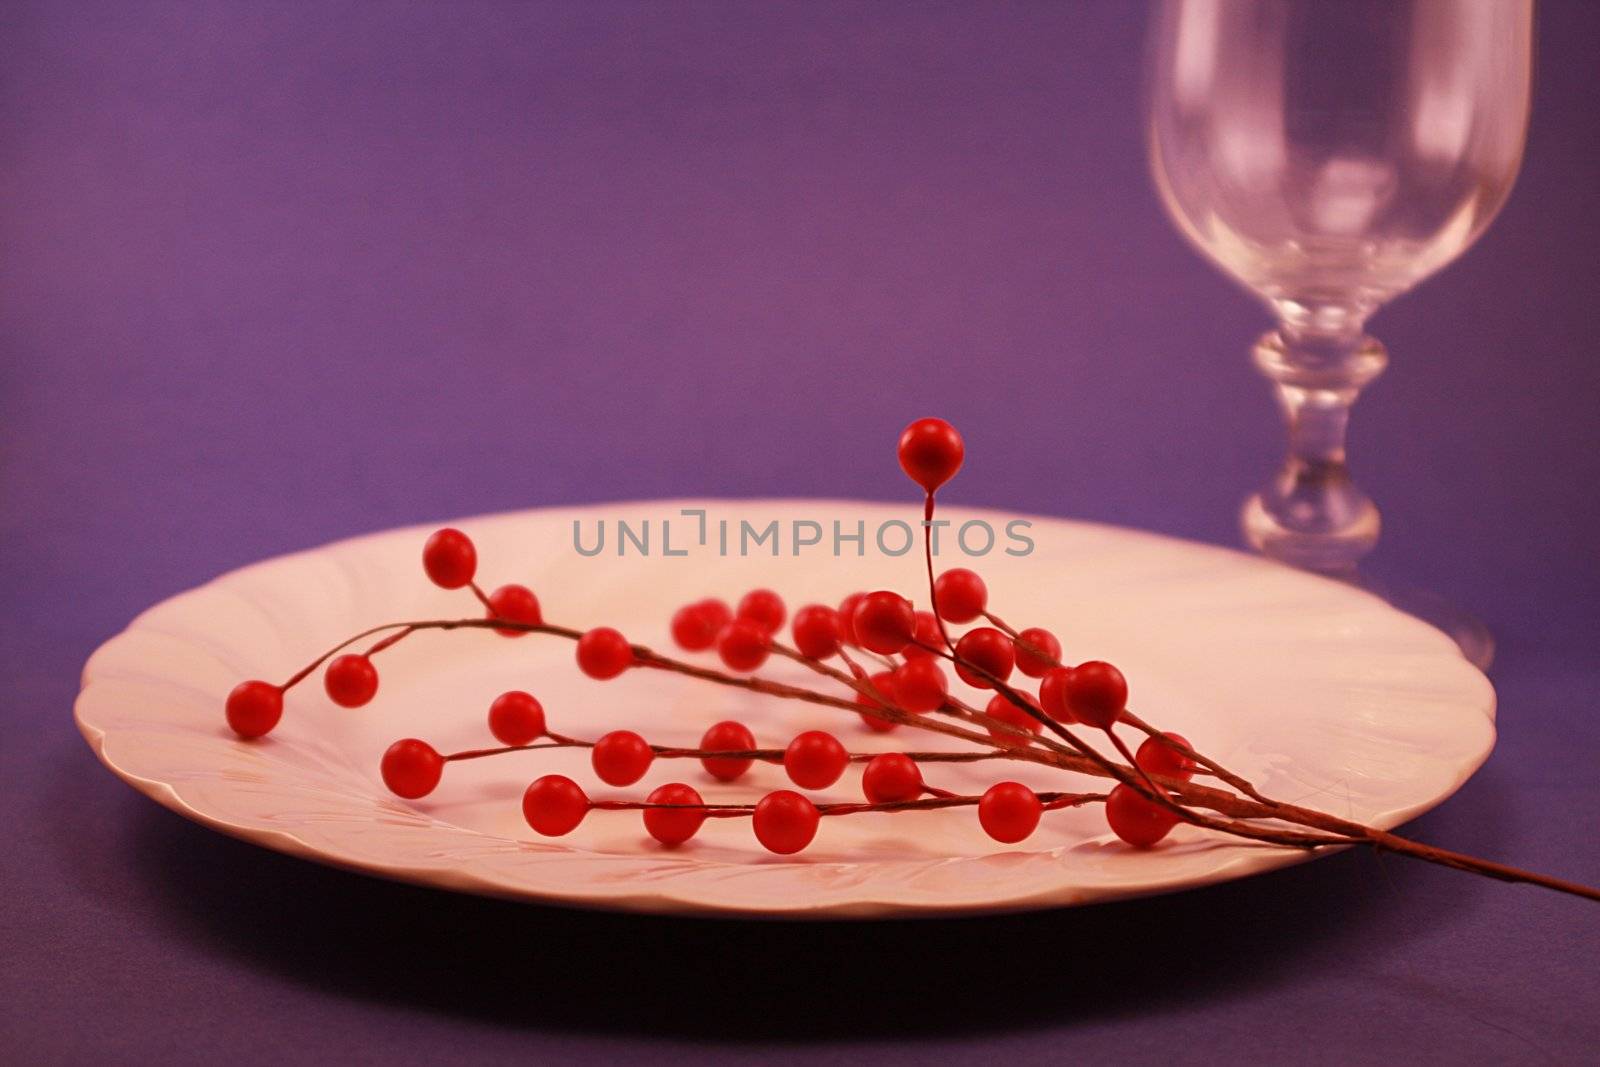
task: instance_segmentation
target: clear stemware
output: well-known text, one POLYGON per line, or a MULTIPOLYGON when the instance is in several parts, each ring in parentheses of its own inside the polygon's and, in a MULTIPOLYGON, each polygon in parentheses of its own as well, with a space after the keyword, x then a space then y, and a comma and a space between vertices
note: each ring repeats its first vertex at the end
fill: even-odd
MULTIPOLYGON (((1289 428, 1288 458, 1274 479, 1245 503, 1241 523, 1251 546, 1291 565, 1348 576, 1379 539, 1379 510, 1350 477, 1344 449, 1351 404, 1387 364, 1386 350, 1364 330, 1372 313, 1457 257, 1483 232, 1508 195, 1521 162, 1529 111, 1532 57, 1532 0, 1161 0, 1153 16, 1147 119, 1151 166, 1163 206, 1203 255, 1265 300, 1278 321, 1254 346, 1255 365, 1273 382, 1289 428)), ((1435 618, 1458 637, 1470 659, 1485 663, 1493 651, 1482 628, 1435 618)))

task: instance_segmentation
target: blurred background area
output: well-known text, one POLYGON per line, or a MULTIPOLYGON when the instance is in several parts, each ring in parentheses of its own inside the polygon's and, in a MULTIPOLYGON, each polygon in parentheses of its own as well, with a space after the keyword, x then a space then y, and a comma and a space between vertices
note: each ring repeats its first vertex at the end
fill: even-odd
MULTIPOLYGON (((1094 519, 1235 545, 1237 504, 1274 468, 1283 443, 1271 396, 1246 355, 1267 314, 1184 245, 1160 211, 1147 177, 1140 118, 1144 9, 1116 0, 1069 4, 823 3, 370 4, 314 2, 0 4, 0 510, 9 674, 47 648, 82 656, 149 603, 253 559, 375 529, 503 509, 654 496, 843 496, 913 500, 891 452, 899 427, 924 413, 947 416, 966 432, 970 459, 951 501, 1094 519)), ((1553 0, 1540 9, 1538 86, 1525 170, 1502 216, 1469 255, 1373 320, 1394 362, 1357 408, 1351 448, 1357 474, 1385 511, 1377 574, 1439 590, 1486 617, 1509 656, 1547 615, 1538 640, 1589 654, 1600 631, 1596 301, 1600 161, 1592 89, 1600 16, 1591 4, 1553 0)))

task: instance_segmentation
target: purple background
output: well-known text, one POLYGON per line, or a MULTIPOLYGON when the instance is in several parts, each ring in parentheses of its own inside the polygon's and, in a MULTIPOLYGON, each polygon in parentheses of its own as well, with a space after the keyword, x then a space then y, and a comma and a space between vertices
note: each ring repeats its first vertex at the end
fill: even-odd
MULTIPOLYGON (((973 456, 951 500, 1102 519, 1231 543, 1237 499, 1265 475, 1281 444, 1275 414, 1244 353, 1266 316, 1179 242, 1148 191, 1137 113, 1143 10, 1127 4, 376 4, 318 3, 0 4, 0 628, 5 740, 0 746, 0 1057, 12 1062, 326 1058, 358 1062, 638 1057, 742 1063, 758 1045, 775 1061, 1211 1061, 1228 1053, 1313 1062, 1579 1061, 1600 1055, 1594 906, 1363 853, 1169 899, 996 920, 791 928, 587 915, 450 896, 326 870, 209 834, 137 796, 97 766, 69 721, 79 668, 92 649, 150 603, 256 558, 390 525, 504 508, 672 494, 909 496, 889 449, 907 418, 936 411, 963 427, 973 456)), ((1482 613, 1500 636, 1501 747, 1472 784, 1412 830, 1455 847, 1600 883, 1596 638, 1600 638, 1594 332, 1599 162, 1592 98, 1600 8, 1571 0, 1542 8, 1538 95, 1525 172, 1508 208, 1472 254, 1376 319, 1395 363, 1357 410, 1358 472, 1387 511, 1376 571, 1441 590, 1482 613)))

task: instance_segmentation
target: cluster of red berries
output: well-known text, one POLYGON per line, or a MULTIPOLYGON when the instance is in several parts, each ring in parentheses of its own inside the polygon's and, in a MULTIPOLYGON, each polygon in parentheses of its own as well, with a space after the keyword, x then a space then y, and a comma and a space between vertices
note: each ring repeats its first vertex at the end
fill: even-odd
MULTIPOLYGON (((811 801, 790 789, 771 793, 751 812, 757 839, 771 851, 787 854, 803 848, 814 836, 820 812, 811 801)), ((546 775, 529 785, 523 799, 524 816, 531 827, 545 836, 561 836, 577 828, 592 804, 579 785, 563 775, 546 775)), ((781 764, 794 785, 812 791, 826 789, 839 781, 853 758, 836 736, 814 729, 797 735, 782 752, 781 764)), ((386 786, 399 797, 417 800, 434 792, 450 759, 422 740, 409 738, 397 741, 384 752, 379 769, 386 786)), ((643 812, 646 831, 665 846, 679 845, 696 834, 708 813, 701 795, 687 783, 672 782, 651 792, 643 812)), ((1014 781, 993 786, 978 803, 980 825, 996 840, 1013 844, 1032 834, 1043 808, 1035 793, 1014 781)), ((607 733, 591 745, 591 765, 599 780, 616 787, 633 785, 645 776, 656 757, 656 749, 633 731, 619 730, 607 733)), ((917 762, 904 753, 884 752, 866 759, 860 783, 868 805, 889 805, 915 800, 928 791, 917 762)), ((720 782, 738 781, 754 764, 755 737, 746 725, 732 720, 715 723, 701 738, 699 759, 707 774, 720 782)), ((489 731, 509 749, 524 747, 549 734, 541 702, 526 692, 512 690, 497 697, 489 706, 489 731)))
MULTIPOLYGON (((920 715, 946 705, 949 682, 937 659, 945 644, 939 620, 960 624, 984 616, 988 593, 980 577, 968 569, 954 569, 939 576, 935 592, 938 614, 918 610, 904 597, 889 591, 850 594, 835 608, 813 603, 797 610, 791 630, 794 647, 806 658, 823 661, 852 646, 885 656, 903 655, 903 662, 869 677, 871 689, 889 705, 920 715)), ((1014 670, 1040 681, 1037 696, 1011 685, 1037 712, 1063 722, 1107 729, 1117 721, 1127 704, 1127 685, 1120 671, 1110 664, 1092 660, 1074 667, 1060 665, 1061 644, 1047 629, 1029 628, 1012 637, 987 625, 964 633, 954 644, 955 672, 966 684, 987 689, 1009 681, 1014 670)), ((745 671, 765 660, 772 637, 765 624, 751 624, 747 633, 736 629, 752 596, 770 607, 766 619, 783 619, 783 603, 769 590, 748 594, 735 615, 719 600, 702 601, 678 610, 672 630, 683 648, 694 652, 716 644, 726 666, 745 671), (738 656, 729 656, 724 638, 735 633, 738 656), (684 633, 692 634, 692 642, 681 640, 684 633)), ((1019 730, 1041 732, 1042 720, 1018 707, 1008 695, 996 692, 985 708, 986 715, 1019 730)), ((893 730, 895 722, 865 713, 862 717, 875 730, 893 730)), ((865 706, 883 706, 873 695, 861 693, 857 700, 865 706)))
MULTIPOLYGON (((940 621, 962 625, 986 616, 988 591, 980 575, 961 567, 941 574, 933 587, 937 613, 920 611, 905 597, 889 591, 849 594, 836 608, 811 603, 796 610, 790 631, 794 648, 806 658, 822 662, 852 647, 903 660, 866 678, 871 692, 857 692, 856 701, 866 707, 895 707, 918 715, 945 707, 950 686, 937 658, 946 645, 940 621)), ((954 642, 955 673, 968 685, 989 689, 1010 679, 1014 670, 1039 681, 1038 696, 1010 685, 1039 715, 1108 731, 1127 707, 1128 689, 1122 673, 1112 664, 1091 660, 1073 667, 1060 664, 1061 644, 1052 632, 1036 626, 1011 635, 987 625, 969 631, 954 642)), ((764 589, 748 593, 734 610, 715 598, 680 607, 671 620, 674 639, 687 652, 715 648, 725 665, 734 671, 752 671, 767 659, 774 634, 786 618, 786 607, 779 595, 764 589)), ((1125 784, 1114 788, 1107 803, 1108 824, 1126 842, 1148 846, 1160 841, 1177 823, 1178 815, 1125 784)), ((984 829, 1001 842, 1016 843, 1031 834, 1041 811, 1035 794, 1016 783, 1003 783, 988 793, 978 812, 984 829)), ((1181 751, 1188 743, 1177 735, 1168 735, 1180 748, 1151 737, 1139 748, 1135 764, 1147 774, 1188 781, 1196 767, 1181 751)), ((987 716, 1016 730, 1041 733, 1043 721, 1018 707, 1007 694, 995 693, 984 708, 987 716)), ((825 789, 843 772, 843 747, 824 734, 832 742, 842 760, 833 775, 819 774, 816 785, 790 773, 798 785, 825 789)), ((861 720, 874 731, 894 730, 896 722, 864 711, 861 720)), ((991 736, 1004 740, 1004 732, 989 726, 991 736)), ((921 780, 914 761, 906 764, 921 780)))
MULTIPOLYGON (((714 651, 729 671, 751 673, 766 663, 786 622, 797 655, 816 664, 839 656, 859 683, 855 699, 864 722, 875 731, 895 729, 889 710, 921 715, 953 707, 942 660, 969 686, 996 691, 985 707, 989 732, 1000 744, 1024 745, 1049 722, 1112 730, 1125 711, 1129 689, 1119 669, 1099 660, 1064 666, 1060 640, 1043 627, 1012 631, 988 611, 988 589, 978 573, 959 567, 942 573, 930 586, 931 610, 919 610, 909 598, 888 590, 852 593, 835 606, 813 603, 789 613, 783 598, 770 589, 753 589, 731 607, 721 599, 703 599, 680 608, 669 622, 673 641, 688 652, 714 651), (885 669, 869 674, 852 658, 851 649, 874 655, 885 669), (1039 683, 1036 694, 1010 684, 1018 673, 1039 683), (946 627, 981 622, 952 640, 946 627)), ((421 557, 427 577, 444 589, 470 588, 501 635, 518 638, 545 626, 539 599, 524 585, 503 585, 487 595, 476 585, 477 551, 470 537, 447 527, 428 538, 421 557)), ((902 469, 928 493, 927 514, 932 514, 934 492, 960 469, 965 447, 948 422, 924 418, 907 427, 898 446, 902 469)), ((801 793, 786 789, 769 793, 749 810, 756 838, 773 853, 792 854, 812 842, 822 811, 801 793)), ((666 846, 689 840, 709 816, 735 806, 707 806, 693 786, 675 781, 653 790, 642 807, 646 831, 666 846)), ((594 804, 575 781, 548 774, 527 786, 523 812, 535 832, 554 837, 573 831, 594 804)), ((1045 807, 1038 794, 1018 782, 1001 782, 977 800, 979 824, 996 841, 1016 844, 1033 833, 1045 807)), ((793 785, 806 790, 828 789, 842 777, 852 757, 835 735, 810 730, 792 739, 780 760, 793 785)), ((382 757, 381 774, 389 790, 406 799, 422 798, 435 790, 450 759, 419 739, 397 740, 382 757)), ((1178 822, 1178 814, 1125 783, 1107 795, 1107 821, 1118 836, 1135 845, 1154 845, 1178 822)), ((865 761, 861 786, 869 805, 894 805, 945 792, 928 788, 916 761, 903 753, 881 753, 865 761)), ((593 742, 590 759, 596 776, 611 786, 630 786, 644 778, 658 751, 635 732, 618 729, 593 742)), ((329 698, 342 707, 358 708, 374 700, 380 681, 371 656, 401 638, 401 632, 363 653, 347 652, 329 658, 322 679, 329 698)), ((740 779, 754 763, 755 740, 747 726, 730 720, 710 727, 698 750, 706 773, 722 783, 740 779)), ((235 687, 225 705, 229 725, 243 737, 259 737, 274 728, 282 713, 283 692, 305 673, 283 686, 253 680, 235 687)), ((490 732, 510 751, 549 735, 542 705, 529 693, 514 690, 495 698, 488 713, 490 732)), ((641 652, 613 627, 596 627, 576 637, 577 667, 593 679, 611 679, 639 664, 641 652)), ((1186 781, 1196 770, 1181 737, 1149 737, 1134 759, 1142 774, 1186 781)))
MULTIPOLYGON (((979 626, 961 635, 950 647, 940 623, 964 624, 986 616, 988 591, 980 575, 959 567, 939 575, 934 592, 937 613, 917 610, 910 599, 888 590, 851 593, 835 607, 811 603, 795 611, 790 631, 794 649, 809 660, 824 661, 854 647, 885 657, 904 656, 904 662, 870 677, 871 687, 892 705, 914 713, 931 712, 945 705, 949 682, 937 660, 952 651, 957 675, 969 685, 987 690, 1009 681, 1015 671, 1040 681, 1040 693, 1029 702, 1062 722, 1107 728, 1127 705, 1127 685, 1120 672, 1110 664, 1092 661, 1073 667, 1060 666, 1061 644, 1052 632, 1035 626, 1012 636, 992 626, 979 626)), ((774 638, 788 615, 783 600, 769 589, 750 591, 733 610, 721 599, 705 599, 682 607, 672 617, 671 632, 678 646, 694 653, 714 648, 729 670, 749 673, 768 659, 774 638)), ((1042 725, 1001 693, 989 701, 988 714, 1015 727, 1038 732, 1042 725)), ((875 729, 892 730, 895 723, 864 715, 875 729)), ((876 703, 864 694, 863 704, 876 703)))

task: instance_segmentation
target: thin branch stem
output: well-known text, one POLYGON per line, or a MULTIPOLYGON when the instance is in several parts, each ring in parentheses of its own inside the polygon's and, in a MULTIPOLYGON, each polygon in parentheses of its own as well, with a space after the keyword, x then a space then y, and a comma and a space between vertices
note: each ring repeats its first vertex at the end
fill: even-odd
MULTIPOLYGON (((823 803, 815 805, 820 815, 828 816, 934 810, 978 805, 982 796, 946 794, 910 800, 876 803, 823 803)), ((668 804, 622 800, 590 801, 591 809, 617 811, 661 809, 702 811, 711 818, 746 817, 754 814, 755 804, 668 804)), ((1106 795, 1102 793, 1037 792, 1037 796, 1045 810, 1057 810, 1105 801, 1106 795)))
MULTIPOLYGON (((769 748, 730 750, 691 748, 649 744, 653 757, 665 759, 709 759, 748 760, 776 764, 783 763, 786 750, 769 748)), ((595 741, 571 738, 551 733, 545 736, 549 739, 525 744, 466 750, 443 755, 442 759, 447 762, 471 760, 517 752, 574 748, 593 749, 595 741)), ((1010 758, 1003 751, 909 751, 896 753, 919 763, 971 763, 1010 758)), ((882 753, 857 752, 846 754, 849 763, 866 763, 882 753)))

